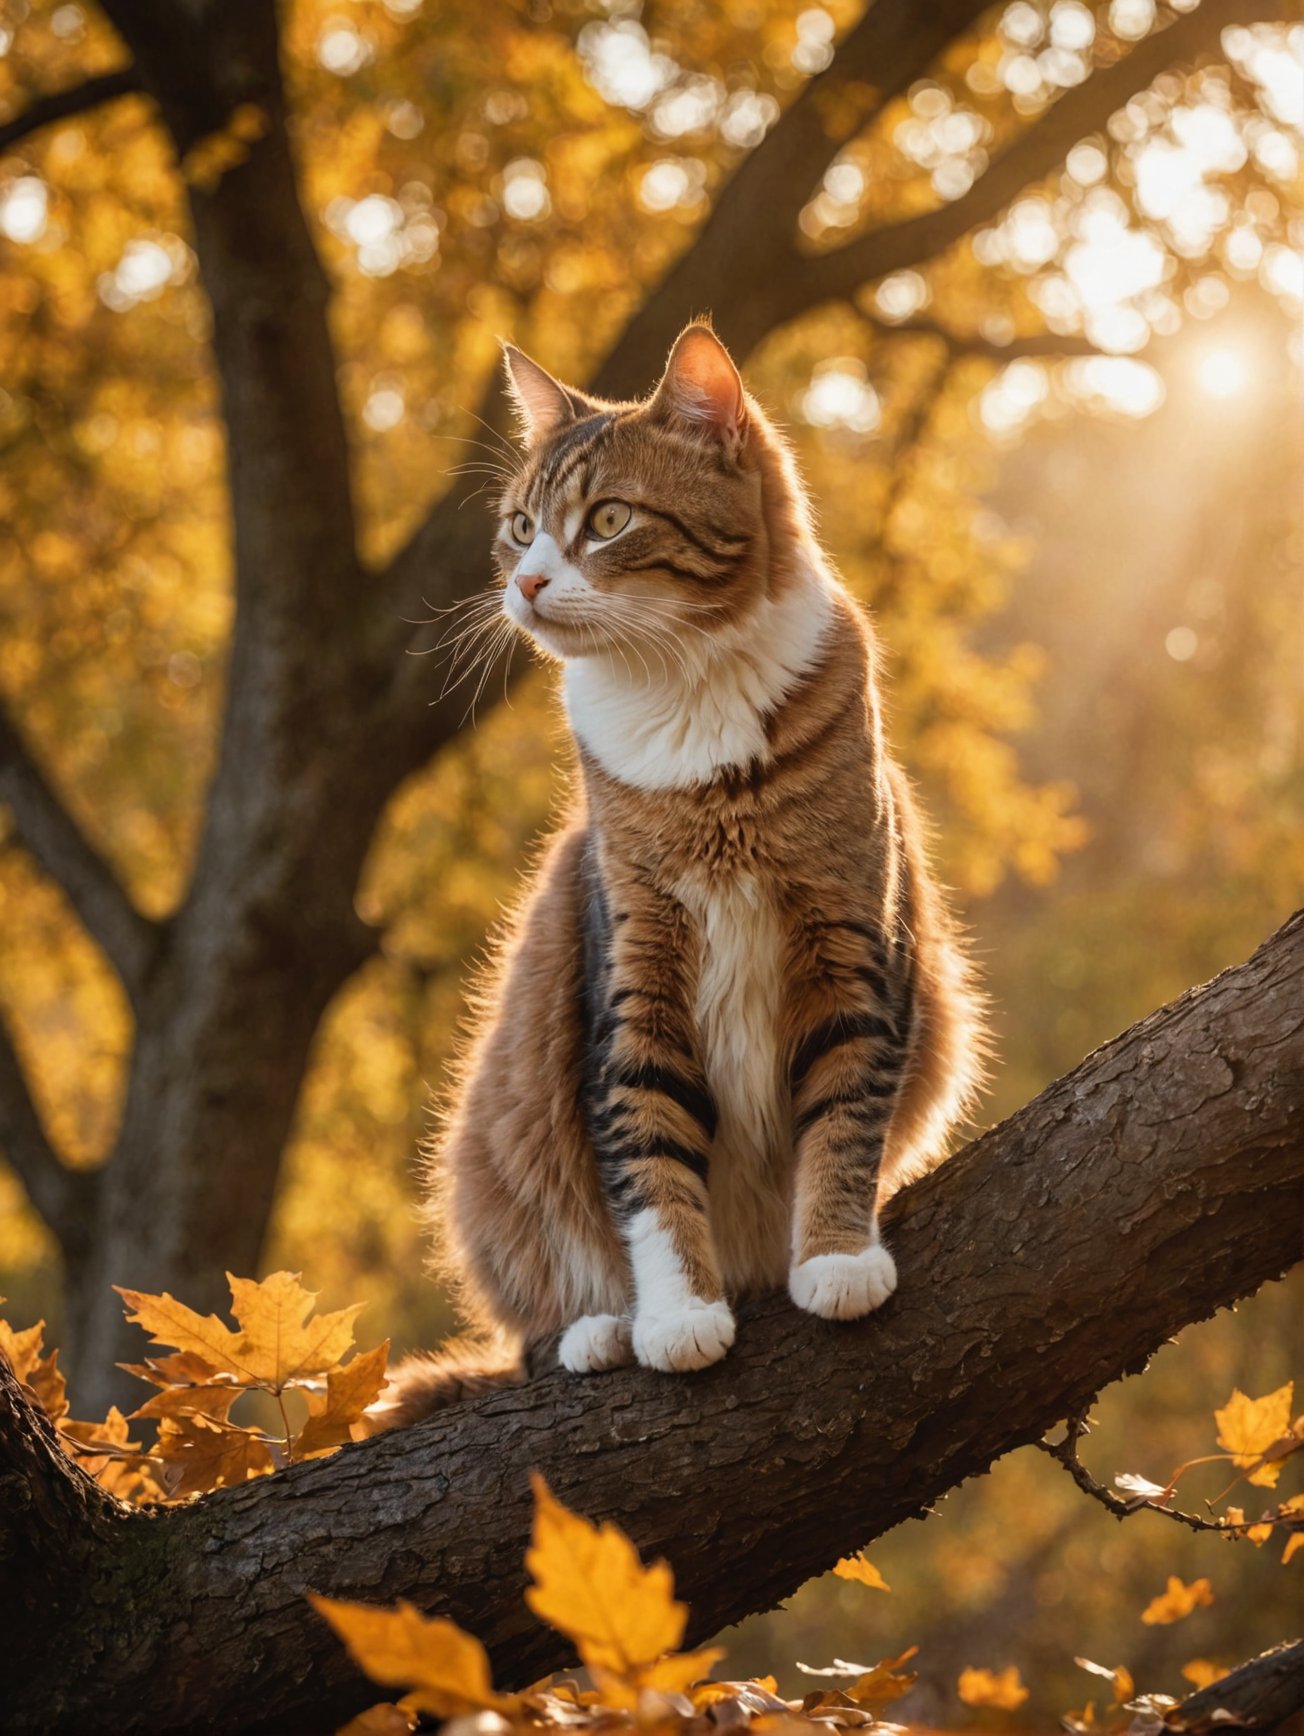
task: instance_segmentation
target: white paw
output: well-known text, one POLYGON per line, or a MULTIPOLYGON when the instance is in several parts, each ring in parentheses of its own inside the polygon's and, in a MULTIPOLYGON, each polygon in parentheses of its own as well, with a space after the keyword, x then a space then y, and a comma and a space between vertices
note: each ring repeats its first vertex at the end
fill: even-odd
POLYGON ((558 1346, 558 1358, 564 1369, 577 1374, 601 1372, 627 1365, 633 1358, 629 1318, 607 1314, 579 1318, 564 1333, 558 1346))
POLYGON ((891 1256, 882 1245, 874 1245, 857 1254, 830 1254, 814 1256, 792 1267, 789 1276, 790 1295, 798 1307, 824 1318, 845 1320, 858 1318, 878 1307, 894 1292, 897 1284, 896 1268, 891 1256))
POLYGON ((735 1325, 732 1313, 726 1301, 706 1302, 691 1298, 686 1305, 672 1310, 655 1313, 636 1313, 633 1330, 633 1346, 637 1359, 643 1366, 670 1373, 700 1369, 720 1360, 734 1343, 735 1325))

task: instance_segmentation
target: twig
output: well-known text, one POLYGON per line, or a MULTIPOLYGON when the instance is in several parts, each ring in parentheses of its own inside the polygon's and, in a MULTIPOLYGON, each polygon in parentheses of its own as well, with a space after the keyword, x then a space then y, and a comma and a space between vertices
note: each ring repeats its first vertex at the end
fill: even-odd
POLYGON ((43 127, 78 114, 122 95, 138 93, 142 87, 135 66, 128 66, 94 76, 74 86, 36 99, 11 120, 0 125, 0 151, 6 150, 23 138, 43 127))
POLYGON ((1082 1463, 1077 1450, 1079 1440, 1090 1431, 1084 1414, 1067 1418, 1064 1439, 1054 1443, 1041 1439, 1034 1444, 1064 1467, 1078 1486, 1120 1520, 1142 1510, 1155 1511, 1193 1530, 1235 1534, 1270 1521, 1258 1520, 1232 1521, 1206 1518, 1167 1506, 1162 1502, 1142 1497, 1124 1499, 1097 1481, 1082 1463))

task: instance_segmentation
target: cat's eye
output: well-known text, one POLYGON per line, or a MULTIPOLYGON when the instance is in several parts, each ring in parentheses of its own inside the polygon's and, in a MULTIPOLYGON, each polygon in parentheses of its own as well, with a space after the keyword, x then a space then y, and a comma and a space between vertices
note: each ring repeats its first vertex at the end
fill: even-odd
POLYGON ((594 507, 588 516, 588 529, 591 534, 606 541, 615 536, 627 526, 632 516, 632 509, 627 503, 616 500, 606 500, 594 507))
POLYGON ((518 544, 527 545, 532 541, 534 530, 533 522, 525 512, 518 511, 512 517, 510 526, 512 537, 518 544))

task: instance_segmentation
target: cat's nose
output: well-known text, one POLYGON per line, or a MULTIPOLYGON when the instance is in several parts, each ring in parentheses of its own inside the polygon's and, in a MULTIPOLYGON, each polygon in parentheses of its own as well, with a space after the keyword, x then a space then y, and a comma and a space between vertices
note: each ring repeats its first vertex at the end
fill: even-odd
POLYGON ((517 576, 516 582, 520 590, 529 601, 533 602, 539 593, 549 582, 547 577, 539 573, 532 573, 517 576))

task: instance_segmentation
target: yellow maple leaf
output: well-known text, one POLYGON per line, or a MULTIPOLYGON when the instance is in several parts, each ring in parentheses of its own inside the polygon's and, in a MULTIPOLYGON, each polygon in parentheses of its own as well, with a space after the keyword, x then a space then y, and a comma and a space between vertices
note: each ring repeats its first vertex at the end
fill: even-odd
POLYGON ((227 1274, 232 1296, 232 1312, 241 1330, 233 1331, 214 1315, 201 1316, 168 1294, 152 1295, 117 1287, 129 1311, 128 1319, 151 1333, 153 1342, 193 1353, 243 1386, 261 1386, 278 1395, 291 1380, 327 1373, 338 1365, 353 1343, 353 1324, 362 1304, 314 1317, 316 1295, 303 1289, 299 1275, 278 1271, 259 1283, 227 1274))
POLYGON ((334 1449, 352 1438, 351 1426, 360 1420, 365 1409, 378 1395, 385 1382, 389 1345, 388 1339, 374 1349, 354 1356, 343 1368, 328 1372, 325 1393, 309 1396, 310 1415, 293 1446, 294 1458, 305 1458, 334 1449))
POLYGON ((875 1566, 861 1551, 854 1556, 840 1560, 833 1567, 833 1573, 839 1578, 860 1583, 872 1588, 890 1592, 890 1587, 875 1566))
POLYGON ((1235 1387, 1227 1405, 1214 1412, 1218 1428, 1218 1444, 1232 1455, 1234 1464, 1241 1469, 1255 1467, 1247 1479, 1253 1485, 1271 1487, 1279 1480, 1280 1464, 1275 1462, 1259 1463, 1267 1452, 1290 1433, 1293 1381, 1275 1391, 1253 1400, 1235 1387))
POLYGON ((1187 1617, 1198 1607, 1211 1605, 1215 1598, 1208 1578, 1198 1578, 1188 1585, 1176 1576, 1169 1576, 1165 1592, 1153 1598, 1141 1615, 1142 1622, 1148 1625, 1167 1625, 1187 1617))
POLYGON ((555 1500, 542 1476, 531 1475, 536 1505, 532 1543, 525 1560, 534 1581, 525 1594, 532 1610, 574 1643, 585 1666, 626 1678, 678 1648, 687 1621, 687 1607, 673 1599, 673 1572, 663 1560, 644 1568, 631 1541, 612 1523, 596 1526, 555 1500))
POLYGON ((1205 1658, 1195 1658, 1181 1668, 1181 1675, 1198 1689, 1205 1688, 1224 1678, 1229 1672, 1226 1667, 1220 1666, 1205 1658))
POLYGON ((56 1349, 47 1356, 43 1354, 44 1320, 22 1331, 15 1331, 6 1320, 0 1318, 0 1352, 5 1355, 18 1379, 51 1420, 57 1424, 69 1412, 65 1381, 57 1363, 58 1353, 56 1349))
POLYGON ((1287 1565, 1298 1551, 1304 1548, 1304 1533, 1297 1533, 1288 1539, 1281 1560, 1282 1565, 1287 1565))
POLYGON ((6 1356, 17 1379, 21 1382, 26 1382, 30 1373, 40 1359, 45 1321, 40 1321, 27 1329, 15 1330, 5 1319, 0 1319, 0 1352, 6 1356))
POLYGON ((110 1493, 124 1500, 138 1503, 162 1498, 163 1491, 156 1481, 141 1443, 130 1439, 127 1420, 116 1407, 111 1407, 104 1422, 94 1423, 65 1418, 59 1425, 61 1445, 86 1473, 110 1493))
POLYGON ((984 1668, 968 1667, 962 1671, 957 1684, 958 1695, 965 1704, 976 1707, 983 1706, 1012 1711, 1023 1705, 1029 1697, 1029 1691, 1021 1682, 1018 1667, 1010 1666, 997 1673, 984 1668))
POLYGON ((446 1618, 429 1618, 404 1600, 391 1610, 309 1593, 310 1602, 341 1638, 356 1663, 371 1679, 385 1686, 407 1688, 402 1710, 424 1711, 442 1719, 485 1710, 513 1711, 518 1697, 494 1692, 488 1656, 480 1642, 446 1618))

